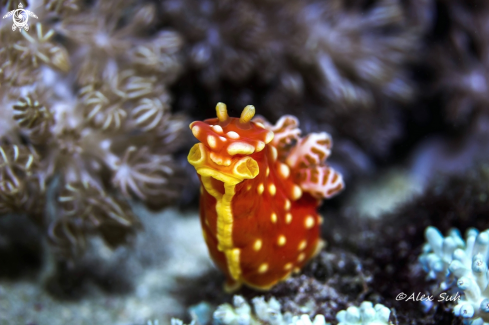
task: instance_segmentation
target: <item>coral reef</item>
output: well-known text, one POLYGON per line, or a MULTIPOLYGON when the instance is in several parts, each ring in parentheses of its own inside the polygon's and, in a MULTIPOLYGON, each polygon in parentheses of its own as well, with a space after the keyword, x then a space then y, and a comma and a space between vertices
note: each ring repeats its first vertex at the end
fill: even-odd
POLYGON ((239 119, 228 116, 226 105, 219 102, 216 107, 217 118, 194 122, 189 125, 193 134, 201 142, 193 145, 187 159, 195 168, 201 181, 201 221, 204 235, 211 256, 217 265, 227 275, 226 290, 234 291, 243 283, 254 288, 268 290, 278 282, 287 278, 294 272, 298 272, 311 258, 319 252, 323 244, 318 234, 322 221, 316 210, 322 199, 331 197, 344 188, 341 176, 325 163, 331 152, 332 140, 327 133, 313 133, 301 139, 297 119, 292 116, 284 116, 273 126, 261 118, 253 119, 256 109, 250 105, 245 107, 239 119))
POLYGON ((434 274, 445 274, 445 279, 443 287, 450 289, 450 286, 454 284, 454 279, 459 290, 463 292, 461 299, 454 299, 457 303, 453 310, 454 314, 463 318, 473 324, 487 324, 489 321, 489 297, 487 293, 488 283, 488 272, 489 230, 480 233, 475 229, 468 229, 465 242, 461 237, 459 232, 455 229, 450 232, 449 236, 444 238, 436 228, 431 227, 426 229, 426 237, 428 241, 424 249, 424 253, 420 258, 420 262, 423 264, 424 268, 434 274))
POLYGON ((381 304, 376 304, 374 307, 371 302, 365 301, 361 303, 360 307, 350 307, 346 310, 340 311, 337 315, 338 325, 381 325, 379 324, 389 325, 390 309, 381 304))
MULTIPOLYGON (((359 216, 359 212, 350 206, 341 206, 337 209, 321 211, 324 218, 323 238, 328 242, 328 246, 354 253, 358 260, 356 264, 368 278, 369 282, 364 282, 365 291, 357 290, 355 295, 347 296, 345 300, 352 302, 360 296, 364 300, 383 303, 396 310, 396 319, 400 324, 415 319, 418 324, 443 324, 456 321, 457 317, 452 313, 449 302, 434 302, 430 304, 412 303, 393 299, 400 293, 417 293, 438 295, 441 291, 440 284, 426 278, 426 273, 418 261, 424 242, 424 230, 431 225, 447 233, 454 226, 464 232, 470 228, 488 229, 489 223, 486 216, 489 212, 487 201, 489 194, 489 177, 487 165, 483 164, 474 167, 459 175, 435 174, 431 182, 423 193, 404 203, 396 209, 374 219, 368 219, 359 216)), ((320 274, 318 271, 311 273, 306 269, 306 275, 317 279, 320 274)), ((316 306, 322 304, 317 301, 314 311, 326 314, 327 312, 316 306)), ((328 270, 328 266, 323 266, 319 269, 328 270)), ((375 199, 375 192, 370 199, 375 199)), ((355 292, 351 289, 345 292, 355 292)), ((282 297, 273 292, 276 297, 282 297)))
POLYGON ((182 133, 185 118, 170 113, 170 96, 166 88, 178 76, 180 64, 176 54, 181 43, 178 34, 166 30, 152 31, 154 9, 153 5, 129 1, 118 4, 128 10, 113 10, 111 4, 98 0, 90 4, 71 1, 46 1, 40 7, 28 8, 37 11, 40 20, 30 30, 13 33, 9 21, 4 20, 0 26, 0 187, 0 214, 15 213, 26 213, 44 229, 62 257, 76 258, 83 253, 87 235, 98 234, 112 247, 128 241, 132 233, 139 228, 139 223, 127 200, 138 200, 153 208, 159 208, 177 198, 183 182, 183 174, 171 155, 188 139, 182 133), (126 16, 130 10, 134 15, 126 16))
POLYGON ((253 306, 253 310, 251 307, 242 296, 237 295, 233 297, 233 305, 227 304, 220 305, 213 314, 214 321, 218 324, 229 325, 234 325, 238 324, 249 325, 270 324, 275 325, 326 325, 326 323, 323 315, 317 315, 312 322, 308 315, 304 314, 300 316, 293 316, 289 313, 281 314, 281 305, 277 300, 272 297, 267 301, 265 301, 264 297, 256 297, 252 300, 253 306))
MULTIPOLYGON (((489 324, 487 277, 489 241, 489 226, 488 112, 489 4, 483 0, 143 0, 0 0, 0 67, 0 288, 0 324, 194 324, 255 325, 398 324, 489 324), (217 106, 218 118, 190 124, 199 142, 186 157, 191 145, 190 132, 183 127, 193 120, 200 121, 212 115, 215 102, 227 102, 232 107, 246 107, 240 118, 230 118, 223 103, 217 106), (461 296, 460 300, 410 301, 401 295, 461 296), (169 205, 180 206, 180 211, 169 209, 160 215, 149 212, 169 205), (320 207, 320 203, 343 188, 343 180, 349 187, 320 207), (233 298, 221 285, 227 276, 227 289, 239 290, 233 298), (13 21, 29 17, 28 25, 18 26, 13 21), (254 117, 253 103, 264 117, 254 117), (28 17, 20 5, 34 14, 28 17), (209 253, 218 267, 213 269, 209 253), (200 197, 200 221, 197 211, 200 197)), ((230 116, 242 113, 229 108, 230 116)))
MULTIPOLYGON (((325 325, 327 324, 323 315, 319 314, 315 316, 313 321, 306 313, 295 317, 290 312, 281 313, 281 305, 273 296, 267 301, 262 297, 256 297, 252 299, 253 309, 251 307, 242 296, 237 295, 233 297, 233 305, 227 304, 220 305, 216 310, 213 317, 216 324, 233 325, 239 324, 250 325, 268 324, 277 325, 325 325)), ((388 308, 381 304, 375 304, 375 308, 371 302, 363 301, 359 308, 354 306, 350 307, 346 310, 339 311, 336 317, 338 321, 338 325, 374 325, 389 324, 389 317, 391 312, 388 308)))
POLYGON ((443 237, 439 230, 433 227, 428 227, 425 232, 425 236, 427 241, 423 248, 423 252, 419 259, 424 269, 428 274, 428 278, 438 280, 440 283, 440 287, 443 291, 449 288, 453 285, 453 279, 448 270, 450 264, 453 260, 453 254, 456 249, 465 249, 466 243, 470 238, 477 236, 477 232, 472 229, 468 231, 465 243, 457 229, 451 229, 447 237, 443 237))

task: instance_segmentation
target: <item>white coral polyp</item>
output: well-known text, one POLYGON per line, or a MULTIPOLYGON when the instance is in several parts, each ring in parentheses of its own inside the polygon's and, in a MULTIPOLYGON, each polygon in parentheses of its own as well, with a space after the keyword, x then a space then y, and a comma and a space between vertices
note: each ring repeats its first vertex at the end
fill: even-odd
POLYGON ((361 303, 359 308, 354 306, 350 307, 345 311, 345 310, 340 311, 336 316, 337 320, 339 321, 339 325, 389 325, 390 309, 385 306, 381 304, 377 304, 374 306, 370 301, 365 301, 361 303))
MULTIPOLYGON (((428 227, 425 231, 425 236, 428 242, 424 245, 422 254, 419 259, 420 262, 424 269, 428 274, 428 279, 437 279, 440 283, 440 288, 444 290, 451 286, 454 278, 448 272, 448 268, 452 260, 452 256, 456 249, 465 249, 465 243, 457 229, 451 229, 448 236, 444 238, 439 230, 433 227, 428 227)), ((471 232, 469 232, 470 236, 472 236, 471 232)))
POLYGON ((219 306, 214 313, 213 317, 215 323, 225 325, 258 325, 262 324, 277 325, 328 325, 323 315, 316 315, 313 321, 305 314, 298 316, 292 316, 289 312, 281 314, 281 304, 273 296, 267 303, 263 297, 255 297, 252 301, 255 313, 253 313, 251 307, 242 296, 235 295, 233 301, 233 307, 229 304, 224 304, 219 306))
POLYGON ((449 266, 449 270, 457 280, 457 287, 464 292, 464 296, 454 309, 454 314, 470 320, 476 320, 471 324, 487 324, 489 321, 489 305, 488 268, 487 264, 488 260, 489 244, 489 229, 477 235, 474 230, 468 236, 465 250, 457 249, 453 254, 453 260, 449 266))
POLYGON ((449 287, 452 278, 457 279, 456 286, 464 293, 453 311, 455 315, 464 318, 464 323, 475 325, 489 324, 489 294, 488 279, 489 275, 488 271, 489 249, 489 229, 480 233, 475 229, 469 229, 466 234, 466 239, 464 243, 458 230, 451 230, 449 237, 443 238, 440 232, 436 228, 430 227, 426 230, 425 234, 429 244, 425 245, 425 252, 419 259, 432 278, 436 278, 440 279, 440 274, 445 274, 445 286, 449 287), (429 252, 430 248, 433 252, 429 252))

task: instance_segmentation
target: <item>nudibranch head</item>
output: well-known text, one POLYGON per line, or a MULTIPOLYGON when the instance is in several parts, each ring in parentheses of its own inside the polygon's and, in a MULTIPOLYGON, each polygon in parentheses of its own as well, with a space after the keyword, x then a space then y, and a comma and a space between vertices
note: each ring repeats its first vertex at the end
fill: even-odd
POLYGON ((249 156, 255 153, 261 152, 265 147, 273 138, 273 132, 266 129, 256 123, 250 122, 255 113, 255 108, 249 104, 244 110, 240 118, 230 118, 227 114, 226 104, 218 103, 216 109, 218 118, 208 119, 202 122, 197 121, 190 124, 193 135, 201 142, 193 146, 188 157, 189 162, 195 167, 200 175, 211 176, 221 181, 229 181, 238 183, 245 179, 252 179, 258 174, 258 166, 255 160, 249 156))
POLYGON ((344 187, 341 175, 324 163, 331 152, 332 144, 330 136, 325 133, 311 134, 301 139, 297 119, 292 116, 284 116, 273 126, 262 118, 254 118, 255 107, 247 105, 239 118, 229 117, 225 103, 218 103, 216 107, 217 118, 194 122, 189 127, 200 142, 193 146, 187 159, 195 168, 201 181, 200 215, 204 238, 212 258, 217 265, 227 276, 227 288, 232 291, 243 283, 258 289, 268 289, 305 265, 323 247, 319 236, 322 219, 315 210, 323 198, 329 198, 344 187))

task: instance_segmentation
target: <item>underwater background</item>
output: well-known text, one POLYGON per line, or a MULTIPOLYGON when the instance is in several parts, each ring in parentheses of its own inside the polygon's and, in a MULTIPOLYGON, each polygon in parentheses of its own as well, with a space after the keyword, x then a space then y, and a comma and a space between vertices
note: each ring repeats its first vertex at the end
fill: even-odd
POLYGON ((75 324, 154 325, 158 324, 293 325, 356 324, 489 324, 489 231, 489 149, 489 1, 483 0, 147 0, 0 0, 0 127, 0 324, 50 325, 75 324), (225 275, 214 266, 203 237, 199 217, 199 177, 186 158, 196 141, 187 125, 216 116, 216 103, 226 103, 229 115, 238 118, 246 105, 254 105, 257 113, 274 125, 284 114, 296 116, 303 135, 327 131, 333 142, 328 164, 343 176, 344 190, 318 207, 323 222, 319 231, 326 245, 304 268, 265 292, 245 287, 230 294, 223 289, 225 275))

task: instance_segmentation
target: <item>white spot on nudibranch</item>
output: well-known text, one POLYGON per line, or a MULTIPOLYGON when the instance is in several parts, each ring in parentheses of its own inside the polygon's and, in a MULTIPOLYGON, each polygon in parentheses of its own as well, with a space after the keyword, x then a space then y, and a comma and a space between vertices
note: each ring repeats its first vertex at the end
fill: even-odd
POLYGON ((308 229, 312 228, 314 226, 315 222, 313 217, 311 216, 307 216, 307 217, 304 222, 305 228, 308 229))
POLYGON ((259 273, 265 273, 268 269, 268 264, 266 263, 262 263, 264 264, 261 264, 258 270, 259 273))
POLYGON ((302 241, 301 241, 298 247, 299 252, 300 251, 306 248, 307 244, 307 242, 308 241, 304 240, 302 241))
POLYGON ((285 220, 286 224, 290 224, 292 220, 292 215, 291 213, 287 213, 285 217, 285 220))
POLYGON ((262 241, 261 239, 257 239, 254 244, 253 247, 253 248, 255 251, 259 251, 262 247, 262 241))
POLYGON ((280 235, 278 238, 277 243, 280 247, 281 246, 285 245, 286 241, 286 237, 284 235, 280 235))
POLYGON ((286 211, 290 210, 291 206, 291 202, 287 199, 285 201, 284 208, 286 211))
POLYGON ((210 147, 214 149, 214 147, 215 149, 217 145, 216 138, 214 136, 210 135, 207 137, 207 141, 210 147))
POLYGON ((258 141, 257 145, 256 146, 256 152, 259 152, 263 150, 265 146, 265 143, 261 141, 258 141))
POLYGON ((286 164, 280 163, 279 166, 279 170, 278 170, 281 177, 284 179, 288 178, 288 177, 290 174, 290 169, 286 164))
POLYGON ((199 131, 200 133, 200 128, 197 126, 193 126, 192 128, 192 132, 195 137, 198 137, 199 131))
POLYGON ((223 133, 223 130, 221 126, 219 125, 215 125, 211 127, 213 128, 212 129, 217 133, 221 133, 219 134, 223 133))
POLYGON ((241 154, 246 155, 254 153, 255 149, 253 146, 247 143, 243 142, 237 142, 230 144, 227 149, 227 154, 232 155, 241 154))
POLYGON ((233 131, 230 131, 226 133, 227 136, 232 139, 238 139, 240 138, 239 134, 233 131))
POLYGON ((276 213, 272 213, 271 215, 271 219, 272 223, 276 223, 277 221, 277 217, 276 213))
POLYGON ((298 200, 302 195, 302 191, 300 187, 296 185, 294 185, 292 189, 292 199, 294 200, 298 200))
POLYGON ((225 166, 230 166, 231 164, 231 159, 225 159, 221 156, 218 156, 216 153, 212 152, 211 152, 209 156, 212 161, 218 165, 225 166))
POLYGON ((270 194, 270 195, 274 196, 276 193, 276 186, 274 184, 270 184, 268 188, 268 190, 270 194))
POLYGON ((266 144, 270 143, 273 139, 274 137, 274 133, 271 131, 269 131, 266 136, 265 138, 265 142, 266 144))
POLYGON ((305 253, 300 253, 297 259, 298 262, 302 262, 305 258, 305 253))
POLYGON ((292 263, 288 263, 284 266, 284 270, 288 270, 287 271, 292 269, 293 265, 292 263))
POLYGON ((258 185, 257 190, 258 194, 260 195, 262 194, 264 190, 264 186, 262 182, 261 184, 258 185))

